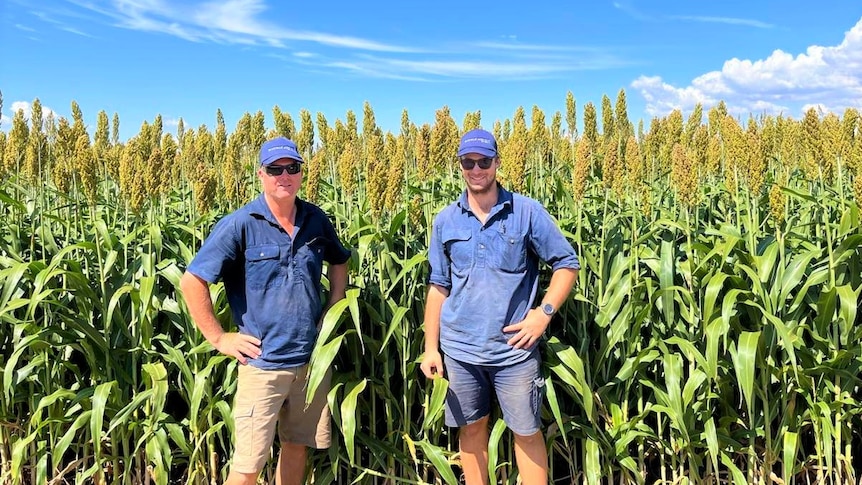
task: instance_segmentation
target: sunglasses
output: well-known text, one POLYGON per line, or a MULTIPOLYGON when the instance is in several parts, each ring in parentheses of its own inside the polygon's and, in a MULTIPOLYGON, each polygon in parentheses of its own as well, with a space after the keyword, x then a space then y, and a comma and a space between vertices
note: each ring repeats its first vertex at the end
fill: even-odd
POLYGON ((466 158, 460 158, 460 162, 461 166, 464 170, 472 170, 477 163, 479 168, 484 170, 490 168, 493 163, 495 159, 491 157, 486 157, 477 160, 466 158))
POLYGON ((301 170, 301 163, 293 163, 286 165, 273 165, 265 166, 264 169, 267 174, 271 176, 279 176, 285 171, 289 174, 293 175, 299 173, 301 170))

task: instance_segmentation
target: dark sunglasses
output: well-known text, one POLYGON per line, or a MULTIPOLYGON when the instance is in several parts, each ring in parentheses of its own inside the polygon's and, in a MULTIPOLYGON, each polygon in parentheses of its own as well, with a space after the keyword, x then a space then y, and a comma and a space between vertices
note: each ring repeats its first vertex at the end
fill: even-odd
POLYGON ((279 176, 285 171, 289 174, 293 175, 299 173, 301 170, 301 163, 293 163, 286 165, 273 165, 265 166, 264 169, 267 174, 271 176, 279 176))
POLYGON ((476 160, 465 158, 460 158, 460 162, 461 166, 464 170, 472 170, 477 163, 479 168, 484 170, 490 168, 494 161, 494 158, 490 157, 486 157, 476 160))

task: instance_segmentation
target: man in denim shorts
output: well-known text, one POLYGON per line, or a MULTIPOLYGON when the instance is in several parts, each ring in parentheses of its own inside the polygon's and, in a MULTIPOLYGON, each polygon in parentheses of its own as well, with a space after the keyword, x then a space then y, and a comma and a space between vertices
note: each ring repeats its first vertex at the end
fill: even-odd
POLYGON ((181 279, 181 289, 191 316, 205 338, 221 353, 237 358, 240 364, 234 411, 235 426, 234 455, 226 484, 253 484, 270 456, 276 427, 281 444, 276 484, 299 484, 303 481, 308 447, 325 448, 330 444, 330 416, 326 398, 330 377, 326 376, 308 406, 305 401, 308 362, 318 334, 319 321, 326 309, 345 296, 349 251, 343 247, 330 220, 320 208, 297 197, 302 181, 302 158, 294 142, 285 138, 276 138, 263 143, 257 175, 264 191, 258 198, 218 222, 181 279), (223 280, 237 332, 225 332, 215 315, 208 285, 223 280), (328 263, 329 301, 323 306, 321 279, 324 260, 328 263))
POLYGON ((468 485, 488 484, 489 478, 488 462, 489 418, 492 396, 496 396, 505 422, 514 434, 515 455, 521 481, 525 485, 546 484, 548 479, 548 460, 541 425, 540 415, 544 384, 540 371, 540 355, 536 346, 556 311, 568 297, 580 267, 576 253, 547 211, 535 200, 507 191, 495 179, 501 163, 494 136, 481 128, 463 134, 457 153, 466 187, 460 199, 442 210, 434 220, 429 250, 430 273, 425 315, 425 353, 420 367, 427 378, 444 376, 449 380, 445 417, 447 426, 459 427, 461 466, 468 485), (538 307, 533 307, 538 290, 540 260, 549 265, 553 271, 550 283, 538 307))

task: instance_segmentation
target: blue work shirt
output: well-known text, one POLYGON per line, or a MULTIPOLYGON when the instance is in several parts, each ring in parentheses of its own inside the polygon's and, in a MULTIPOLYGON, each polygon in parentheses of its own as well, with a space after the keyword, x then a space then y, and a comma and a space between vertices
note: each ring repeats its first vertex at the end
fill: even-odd
POLYGON ((544 261, 554 270, 565 268, 580 269, 579 261, 575 251, 546 210, 535 200, 506 190, 498 184, 498 200, 483 224, 470 209, 465 190, 459 200, 443 209, 434 220, 429 251, 430 272, 429 283, 448 289, 449 293, 442 306, 440 320, 440 348, 449 357, 472 364, 498 366, 514 364, 524 360, 538 347, 518 350, 507 343, 514 333, 503 333, 502 328, 523 320, 533 306, 539 284, 539 260, 544 261))
POLYGON ((323 260, 335 265, 344 263, 350 258, 350 252, 342 246, 331 222, 319 207, 296 198, 295 234, 289 235, 278 222, 262 195, 226 217, 217 223, 188 268, 189 272, 211 283, 223 280, 232 315, 241 333, 254 336, 262 341, 260 358, 249 359, 249 364, 262 369, 281 369, 303 365, 308 362, 317 337, 317 325, 322 313, 321 282, 323 260))

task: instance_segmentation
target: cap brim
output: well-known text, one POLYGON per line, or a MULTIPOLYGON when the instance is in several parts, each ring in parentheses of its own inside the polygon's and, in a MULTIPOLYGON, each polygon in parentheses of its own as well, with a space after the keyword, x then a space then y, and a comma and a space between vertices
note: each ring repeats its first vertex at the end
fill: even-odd
POLYGON ((261 165, 266 166, 270 165, 275 162, 282 159, 286 159, 293 160, 299 163, 305 163, 301 158, 297 158, 292 156, 280 155, 276 155, 265 159, 261 163, 261 165))
POLYGON ((487 157, 496 157, 498 153, 494 150, 482 147, 466 147, 458 150, 457 155, 459 157, 466 155, 470 153, 475 153, 483 155, 487 157))

